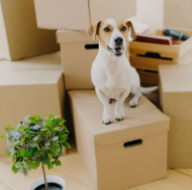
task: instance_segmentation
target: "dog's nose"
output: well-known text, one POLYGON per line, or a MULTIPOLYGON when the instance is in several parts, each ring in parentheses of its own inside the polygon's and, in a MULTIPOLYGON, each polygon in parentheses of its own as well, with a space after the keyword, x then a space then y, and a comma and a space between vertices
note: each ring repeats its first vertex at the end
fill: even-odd
POLYGON ((116 45, 122 45, 123 39, 120 37, 116 38, 115 41, 116 45))

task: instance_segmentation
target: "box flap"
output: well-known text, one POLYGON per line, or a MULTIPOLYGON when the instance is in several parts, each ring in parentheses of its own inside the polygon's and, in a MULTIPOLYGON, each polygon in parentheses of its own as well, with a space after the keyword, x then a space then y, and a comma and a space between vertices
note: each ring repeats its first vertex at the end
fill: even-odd
POLYGON ((192 83, 191 85, 192 77, 192 65, 160 65, 159 67, 160 81, 161 79, 162 88, 163 92, 167 93, 176 92, 192 92, 192 83))
POLYGON ((93 38, 86 33, 86 31, 78 31, 62 30, 58 30, 57 33, 57 42, 59 43, 94 43, 92 44, 98 43, 98 41, 94 42, 93 42, 93 38))
MULTIPOLYGON (((141 98, 138 108, 129 108, 128 103, 128 99, 124 105, 126 118, 120 122, 115 121, 110 125, 105 125, 101 122, 103 111, 103 107, 95 93, 95 91, 69 91, 69 95, 72 102, 76 109, 86 122, 94 137, 97 144, 101 146, 118 143, 119 142, 125 142, 134 140, 139 139, 145 136, 151 135, 167 131, 169 128, 169 118, 162 113, 148 100, 144 97, 141 98)), ((114 108, 115 101, 112 105, 112 111, 114 108)))
POLYGON ((58 70, 52 70, 54 71, 48 70, 8 70, 3 70, 5 71, 0 71, 0 86, 17 85, 32 85, 51 84, 57 84, 58 81, 62 74, 62 71, 58 70))

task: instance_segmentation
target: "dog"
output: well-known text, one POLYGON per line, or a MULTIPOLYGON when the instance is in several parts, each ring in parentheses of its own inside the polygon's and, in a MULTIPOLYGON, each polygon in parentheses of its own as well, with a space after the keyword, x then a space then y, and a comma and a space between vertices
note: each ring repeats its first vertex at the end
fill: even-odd
POLYGON ((131 32, 131 37, 136 40, 136 35, 134 27, 132 21, 121 21, 113 19, 107 19, 109 20, 99 21, 96 25, 92 25, 87 28, 87 33, 92 36, 94 41, 98 35, 99 41, 99 50, 97 55, 92 65, 91 74, 92 81, 95 87, 96 94, 103 105, 104 111, 102 121, 106 126, 112 122, 112 111, 110 105, 110 100, 115 99, 117 100, 115 108, 115 117, 118 122, 124 119, 125 115, 123 106, 126 99, 131 92, 133 94, 133 98, 130 100, 129 105, 131 107, 136 107, 142 94, 143 93, 147 93, 158 88, 156 87, 152 87, 147 89, 141 88, 140 83, 140 78, 135 68, 132 67, 129 61, 128 57, 128 40, 129 32, 131 32))

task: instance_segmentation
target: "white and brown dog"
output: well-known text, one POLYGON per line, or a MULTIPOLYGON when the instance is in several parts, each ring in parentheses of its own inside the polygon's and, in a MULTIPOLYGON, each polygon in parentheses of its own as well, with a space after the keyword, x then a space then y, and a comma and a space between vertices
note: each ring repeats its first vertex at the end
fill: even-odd
POLYGON ((91 75, 93 84, 94 84, 97 95, 103 105, 104 109, 102 120, 104 124, 110 124, 112 120, 112 113, 110 105, 110 99, 116 99, 117 101, 115 108, 115 117, 117 121, 122 121, 125 115, 123 106, 126 99, 131 92, 134 95, 129 104, 132 108, 138 105, 139 98, 141 97, 142 93, 155 90, 157 88, 144 89, 140 87, 140 80, 139 76, 137 72, 130 64, 128 57, 128 37, 130 29, 131 31, 131 35, 134 40, 136 37, 135 31, 132 22, 130 21, 125 22, 112 19, 109 19, 104 21, 99 21, 95 26, 91 25, 87 30, 88 34, 92 36, 94 41, 98 35, 99 39, 99 49, 98 54, 92 66, 91 75))

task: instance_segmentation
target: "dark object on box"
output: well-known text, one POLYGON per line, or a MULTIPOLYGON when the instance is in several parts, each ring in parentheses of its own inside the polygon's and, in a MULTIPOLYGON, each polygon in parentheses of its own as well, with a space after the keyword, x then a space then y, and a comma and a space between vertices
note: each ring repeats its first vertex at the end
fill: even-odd
POLYGON ((169 36, 173 37, 174 40, 178 40, 185 41, 188 39, 189 39, 189 37, 181 32, 177 31, 178 30, 168 29, 164 29, 163 33, 164 33, 165 36, 169 36))

